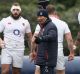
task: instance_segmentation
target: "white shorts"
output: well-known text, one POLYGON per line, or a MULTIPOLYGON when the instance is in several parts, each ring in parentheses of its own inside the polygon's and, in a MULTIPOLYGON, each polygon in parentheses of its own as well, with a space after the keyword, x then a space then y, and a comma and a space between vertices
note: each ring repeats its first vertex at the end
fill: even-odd
POLYGON ((65 60, 64 56, 58 56, 57 61, 56 70, 64 70, 65 68, 65 60))
POLYGON ((22 68, 23 62, 24 50, 13 50, 3 49, 1 53, 1 64, 12 64, 13 67, 22 68))

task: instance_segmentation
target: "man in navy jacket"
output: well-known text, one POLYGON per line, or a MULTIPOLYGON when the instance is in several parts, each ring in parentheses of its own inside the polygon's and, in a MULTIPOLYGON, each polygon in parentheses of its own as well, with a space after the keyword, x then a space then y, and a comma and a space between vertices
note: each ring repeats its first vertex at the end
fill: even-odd
MULTIPOLYGON (((56 27, 49 18, 48 15, 47 11, 42 9, 38 11, 37 16, 38 24, 40 25, 41 29, 39 33, 38 37, 35 37, 35 42, 37 45, 37 53, 36 60, 35 64, 40 66, 40 73, 43 74, 47 74, 45 73, 50 74, 54 74, 54 71, 53 73, 54 69, 53 71, 54 67, 56 66, 57 58, 58 43, 57 28, 56 27)), ((35 50, 30 51, 33 53, 34 51, 35 50)), ((34 59, 34 56, 31 57, 34 59)))

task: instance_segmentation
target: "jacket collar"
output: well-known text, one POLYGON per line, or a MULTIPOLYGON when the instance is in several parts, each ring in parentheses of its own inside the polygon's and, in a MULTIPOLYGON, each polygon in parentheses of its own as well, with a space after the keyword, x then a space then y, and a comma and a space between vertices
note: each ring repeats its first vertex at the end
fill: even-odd
POLYGON ((51 23, 51 19, 49 17, 45 22, 41 28, 44 28, 50 21, 51 23))

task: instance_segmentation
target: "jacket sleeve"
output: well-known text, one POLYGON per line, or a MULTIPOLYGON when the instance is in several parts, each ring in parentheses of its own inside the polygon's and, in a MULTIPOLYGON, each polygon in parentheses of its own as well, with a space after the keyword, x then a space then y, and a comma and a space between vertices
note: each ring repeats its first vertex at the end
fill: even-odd
POLYGON ((52 41, 56 39, 57 37, 57 30, 54 26, 54 28, 50 28, 48 31, 47 35, 42 35, 41 37, 42 41, 41 39, 42 42, 49 41, 51 42, 52 41))

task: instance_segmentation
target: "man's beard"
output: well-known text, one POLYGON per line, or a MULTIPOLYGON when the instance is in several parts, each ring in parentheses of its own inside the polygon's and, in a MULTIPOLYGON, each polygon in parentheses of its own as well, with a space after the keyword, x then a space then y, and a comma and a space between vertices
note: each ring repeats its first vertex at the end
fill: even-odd
POLYGON ((11 13, 12 18, 16 20, 20 18, 19 17, 22 15, 20 14, 16 16, 15 16, 12 14, 11 13))

